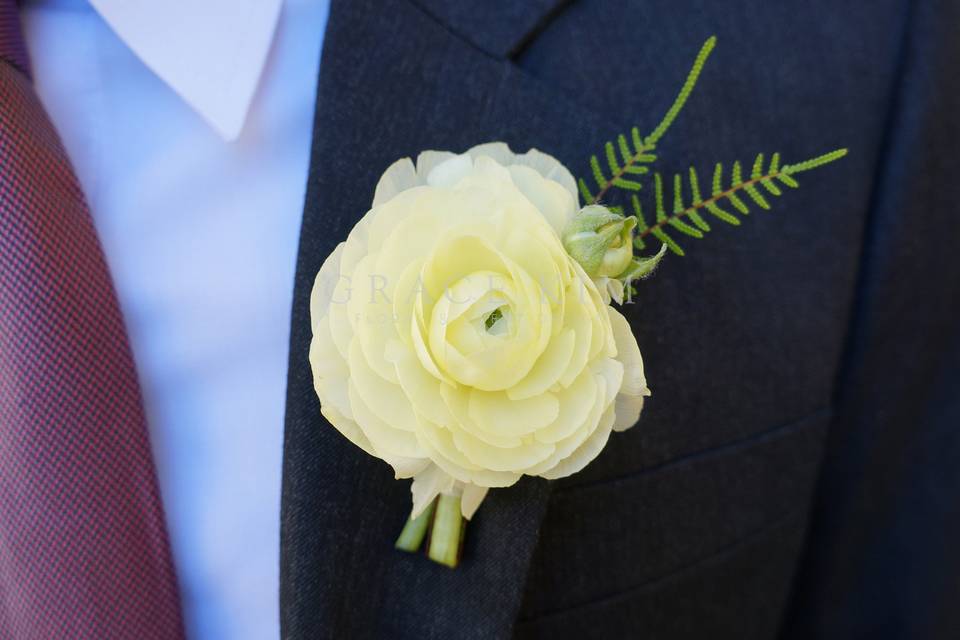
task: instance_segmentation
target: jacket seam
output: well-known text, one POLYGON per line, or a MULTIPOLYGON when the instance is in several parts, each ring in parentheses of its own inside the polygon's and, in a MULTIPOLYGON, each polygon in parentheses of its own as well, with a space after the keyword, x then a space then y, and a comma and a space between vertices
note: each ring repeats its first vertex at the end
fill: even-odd
POLYGON ((552 610, 548 610, 517 621, 518 627, 586 608, 608 604, 627 598, 641 591, 658 587, 665 583, 678 578, 707 564, 724 559, 747 547, 762 537, 783 527, 807 512, 807 505, 802 505, 789 510, 784 514, 773 519, 739 537, 735 540, 716 549, 707 554, 681 566, 673 568, 661 575, 610 593, 552 610))
POLYGON ((833 412, 833 405, 826 405, 796 419, 750 435, 714 446, 678 456, 634 472, 586 483, 557 486, 553 487, 553 495, 559 495, 590 490, 633 481, 643 477, 717 456, 730 454, 737 450, 786 436, 795 431, 800 430, 831 416, 833 412))

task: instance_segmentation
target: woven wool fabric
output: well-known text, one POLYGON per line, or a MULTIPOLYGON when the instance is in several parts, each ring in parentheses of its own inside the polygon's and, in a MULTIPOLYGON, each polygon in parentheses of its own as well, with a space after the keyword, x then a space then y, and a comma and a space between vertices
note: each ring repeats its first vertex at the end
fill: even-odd
POLYGON ((0 0, 0 639, 175 639, 183 637, 180 607, 137 378, 115 294, 88 210, 63 148, 27 77, 27 62, 13 1, 0 0))

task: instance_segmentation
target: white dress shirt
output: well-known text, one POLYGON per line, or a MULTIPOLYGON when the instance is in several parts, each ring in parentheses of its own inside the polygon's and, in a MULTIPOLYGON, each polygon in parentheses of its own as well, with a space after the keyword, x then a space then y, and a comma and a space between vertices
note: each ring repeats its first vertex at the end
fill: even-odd
POLYGON ((328 3, 316 0, 89 0, 37 0, 24 7, 24 24, 38 92, 62 137, 89 202, 119 296, 142 384, 189 638, 258 640, 278 638, 279 513, 283 424, 292 284, 309 157, 318 62, 328 3))

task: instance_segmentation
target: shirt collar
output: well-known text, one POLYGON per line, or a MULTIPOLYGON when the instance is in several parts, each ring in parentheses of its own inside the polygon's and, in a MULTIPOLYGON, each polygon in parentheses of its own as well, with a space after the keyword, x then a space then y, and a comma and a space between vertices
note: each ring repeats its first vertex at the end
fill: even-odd
POLYGON ((197 112, 227 141, 235 139, 242 129, 274 36, 282 0, 89 0, 114 31, 147 66, 197 112))

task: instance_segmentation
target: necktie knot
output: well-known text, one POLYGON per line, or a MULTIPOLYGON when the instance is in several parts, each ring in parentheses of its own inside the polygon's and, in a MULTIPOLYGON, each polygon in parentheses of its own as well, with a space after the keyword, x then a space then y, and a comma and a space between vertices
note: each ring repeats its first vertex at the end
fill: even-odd
POLYGON ((24 73, 29 75, 29 60, 21 27, 17 0, 0 0, 0 59, 11 64, 24 73))

